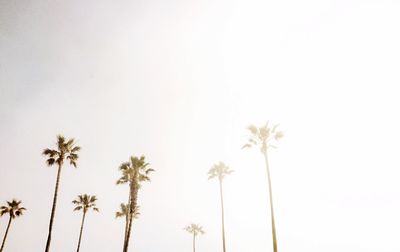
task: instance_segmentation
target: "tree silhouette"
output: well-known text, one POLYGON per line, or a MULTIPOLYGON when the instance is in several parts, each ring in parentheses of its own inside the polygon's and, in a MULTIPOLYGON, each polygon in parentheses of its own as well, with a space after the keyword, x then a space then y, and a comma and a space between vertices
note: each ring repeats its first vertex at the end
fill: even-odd
POLYGON ((277 130, 278 125, 274 125, 272 128, 268 127, 268 121, 265 126, 259 127, 252 125, 249 126, 248 129, 250 132, 250 136, 247 143, 241 148, 255 147, 259 147, 262 154, 263 154, 265 162, 268 184, 269 197, 271 217, 272 234, 273 242, 273 251, 276 252, 278 251, 277 246, 277 241, 275 223, 274 210, 273 205, 272 188, 270 172, 268 158, 268 148, 277 148, 273 145, 271 145, 271 141, 277 141, 283 137, 283 133, 277 130))
POLYGON ((96 196, 92 196, 85 194, 83 195, 78 195, 78 196, 77 200, 73 200, 72 203, 77 206, 74 209, 74 211, 78 211, 82 210, 83 212, 80 230, 79 239, 77 248, 77 252, 79 252, 80 248, 81 241, 84 224, 85 219, 87 211, 90 209, 97 212, 100 210, 96 207, 96 203, 97 199, 96 196))
POLYGON ((78 146, 75 146, 75 140, 72 138, 67 141, 62 135, 57 135, 57 149, 48 149, 48 148, 43 151, 43 155, 47 156, 47 162, 48 166, 57 165, 58 168, 56 182, 54 195, 49 226, 48 236, 46 244, 45 252, 50 252, 50 246, 51 240, 52 230, 56 208, 57 199, 60 180, 61 170, 65 160, 69 161, 70 165, 74 166, 76 168, 77 164, 76 163, 78 159, 78 152, 82 149, 78 146))
POLYGON ((26 209, 27 208, 21 207, 20 208, 21 201, 18 201, 14 199, 11 202, 7 201, 7 206, 1 206, 0 209, 0 216, 2 216, 6 214, 9 214, 9 219, 4 237, 2 243, 0 250, 0 252, 2 252, 4 247, 5 243, 9 230, 12 220, 16 218, 17 217, 21 216, 26 209))
MULTIPOLYGON (((129 204, 120 203, 120 211, 116 212, 116 218, 123 217, 125 218, 125 230, 124 235, 125 233, 124 240, 124 246, 125 244, 125 243, 127 235, 129 220, 129 204)), ((137 219, 138 218, 140 214, 139 210, 139 206, 138 206, 134 209, 133 218, 133 219, 137 219)))
POLYGON ((196 236, 200 234, 204 234, 205 232, 203 230, 202 226, 201 226, 197 224, 191 224, 183 229, 185 229, 185 230, 193 235, 192 241, 193 247, 193 252, 195 252, 195 246, 196 236))
POLYGON ((133 156, 131 156, 129 162, 122 163, 119 168, 122 174, 122 176, 118 179, 117 184, 124 184, 128 183, 130 188, 128 202, 128 219, 127 217, 128 224, 126 229, 124 243, 123 252, 127 252, 128 251, 130 235, 131 235, 132 222, 135 214, 135 209, 137 209, 137 202, 138 192, 142 182, 150 181, 149 173, 155 170, 148 168, 149 164, 145 161, 145 157, 141 156, 140 158, 133 156))
POLYGON ((208 179, 218 178, 219 182, 220 194, 221 212, 222 226, 222 234, 223 252, 226 252, 225 231, 224 210, 223 189, 222 183, 225 176, 231 174, 233 171, 226 165, 222 162, 219 162, 219 163, 212 166, 208 173, 209 176, 208 179))

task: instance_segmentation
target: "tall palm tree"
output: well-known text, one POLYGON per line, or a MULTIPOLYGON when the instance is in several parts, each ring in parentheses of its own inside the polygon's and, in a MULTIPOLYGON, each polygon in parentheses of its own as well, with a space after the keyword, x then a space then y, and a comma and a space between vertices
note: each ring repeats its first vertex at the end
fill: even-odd
POLYGON ((77 164, 76 163, 79 157, 78 154, 81 148, 75 145, 75 141, 73 137, 67 141, 62 135, 57 135, 57 144, 56 149, 51 149, 47 148, 41 153, 47 157, 46 161, 48 166, 56 165, 58 169, 57 171, 57 175, 54 194, 50 219, 49 227, 48 236, 46 244, 45 252, 50 252, 50 246, 51 240, 52 230, 56 208, 57 199, 60 180, 61 170, 63 166, 65 160, 69 161, 70 165, 74 166, 76 168, 77 164))
MULTIPOLYGON (((128 231, 129 217, 129 204, 120 203, 120 211, 116 212, 116 218, 123 217, 125 218, 125 227, 124 238, 124 242, 126 241, 127 231, 128 231)), ((139 206, 136 206, 135 210, 134 208, 133 219, 137 219, 138 218, 140 214, 139 210, 139 206)))
POLYGON ((219 163, 212 166, 208 173, 209 177, 207 178, 210 179, 217 177, 219 181, 220 193, 221 210, 222 226, 222 234, 223 248, 223 252, 226 252, 225 235, 224 214, 224 207, 222 182, 226 175, 232 174, 233 170, 230 170, 230 168, 222 162, 219 162, 219 163))
POLYGON ((117 184, 124 184, 128 183, 130 188, 128 202, 128 223, 125 236, 123 252, 127 252, 128 250, 133 218, 135 213, 135 209, 137 209, 137 202, 138 192, 141 185, 141 182, 150 181, 149 173, 155 170, 148 168, 149 164, 145 161, 145 157, 141 156, 140 158, 133 156, 131 156, 129 162, 122 163, 119 168, 122 174, 122 176, 118 179, 117 184))
POLYGON ((193 248, 193 252, 195 252, 195 246, 196 236, 200 234, 204 234, 203 227, 197 224, 191 224, 183 229, 187 230, 186 231, 193 235, 192 242, 193 248))
POLYGON ((5 234, 4 236, 0 250, 0 252, 2 252, 4 247, 5 243, 9 230, 12 220, 16 218, 17 217, 21 216, 26 209, 27 208, 21 207, 20 208, 21 201, 18 201, 14 199, 11 202, 7 201, 7 206, 1 206, 0 209, 0 216, 4 216, 3 215, 8 213, 9 215, 9 219, 5 234))
POLYGON ((77 248, 77 252, 79 252, 81 241, 84 224, 85 219, 87 211, 90 209, 94 211, 98 212, 99 210, 96 205, 97 200, 96 196, 92 196, 86 194, 82 195, 78 195, 77 199, 72 201, 73 204, 77 206, 74 209, 74 211, 78 211, 82 209, 83 213, 80 230, 79 239, 77 248))
POLYGON ((275 223, 273 203, 271 178, 270 173, 268 158, 268 151, 269 147, 276 148, 274 145, 270 145, 272 141, 277 141, 283 137, 283 133, 277 130, 278 125, 274 125, 272 128, 268 127, 268 121, 265 126, 259 127, 252 125, 249 126, 248 129, 250 132, 250 136, 247 143, 241 148, 251 147, 255 146, 260 148, 260 150, 264 157, 266 169, 268 184, 269 198, 271 218, 272 231, 273 245, 273 251, 276 252, 278 251, 277 246, 277 241, 275 223))

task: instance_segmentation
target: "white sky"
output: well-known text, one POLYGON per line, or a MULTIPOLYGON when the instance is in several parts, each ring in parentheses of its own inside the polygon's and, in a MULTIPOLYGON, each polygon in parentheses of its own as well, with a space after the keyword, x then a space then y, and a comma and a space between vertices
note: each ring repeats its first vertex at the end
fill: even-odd
MULTIPOLYGON (((218 160, 224 161, 236 172, 224 181, 228 252, 272 251, 264 167, 261 155, 256 150, 239 150, 246 140, 246 126, 251 123, 261 125, 267 120, 279 124, 286 135, 270 156, 276 211, 279 251, 336 252, 398 252, 400 248, 400 196, 398 146, 400 139, 398 112, 399 101, 400 33, 400 2, 392 0, 337 1, 317 0, 294 1, 218 0, 192 1, 183 0, 109 1, 14 1, 0 0, 0 204, 14 197, 21 199, 28 212, 12 224, 5 250, 9 252, 44 251, 56 173, 56 169, 46 167, 42 149, 53 146, 57 133, 76 137, 83 150, 76 170, 66 166, 63 170, 51 251, 62 252, 73 251, 76 247, 81 215, 73 212, 72 200, 80 193, 96 194, 101 212, 88 215, 80 251, 118 251, 122 248, 123 220, 113 219, 119 204, 127 199, 126 186, 115 186, 118 166, 132 155, 145 154, 155 171, 151 183, 144 186, 140 192, 141 218, 134 224, 131 250, 139 252, 191 251, 191 238, 182 228, 192 222, 203 224, 207 234, 198 238, 198 251, 221 251, 218 187, 216 181, 207 181, 207 170, 218 160)), ((0 218, 1 236, 7 224, 7 217, 0 218)))

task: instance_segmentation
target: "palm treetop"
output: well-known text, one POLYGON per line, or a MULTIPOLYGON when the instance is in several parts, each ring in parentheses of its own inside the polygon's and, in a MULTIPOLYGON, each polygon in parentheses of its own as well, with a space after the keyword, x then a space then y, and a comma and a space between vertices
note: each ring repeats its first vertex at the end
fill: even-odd
POLYGON ((48 157, 47 161, 46 159, 48 165, 51 166, 56 163, 60 166, 63 164, 65 157, 68 161, 69 159, 70 164, 76 167, 76 162, 79 156, 78 156, 77 152, 79 152, 81 148, 80 146, 76 146, 75 144, 75 140, 76 139, 72 138, 67 141, 64 136, 58 134, 57 139, 57 149, 51 149, 47 148, 43 150, 42 154, 48 157))
POLYGON ((145 157, 143 155, 139 158, 135 156, 131 156, 130 158, 130 162, 125 162, 120 165, 119 169, 122 173, 122 176, 117 180, 117 184, 124 184, 133 180, 136 176, 137 174, 137 182, 150 181, 150 177, 148 176, 150 172, 154 171, 154 169, 148 168, 149 164, 145 161, 145 157))
POLYGON ((273 126, 272 128, 269 127, 268 122, 263 126, 259 127, 252 125, 251 124, 248 128, 249 132, 250 130, 250 135, 248 141, 241 149, 255 146, 259 146, 262 153, 266 153, 266 152, 269 147, 276 148, 274 145, 270 144, 271 141, 277 141, 281 139, 284 135, 282 131, 277 131, 278 124, 273 126))
POLYGON ((230 174, 233 172, 225 163, 221 162, 218 163, 213 165, 211 169, 208 172, 208 179, 211 179, 217 177, 221 182, 225 176, 230 174))
POLYGON ((22 215, 26 208, 18 206, 21 204, 21 201, 18 201, 14 199, 10 202, 11 201, 7 201, 7 206, 1 206, 0 209, 0 216, 2 216, 5 214, 10 214, 11 218, 13 219, 22 215))
POLYGON ((197 236, 199 234, 205 234, 205 231, 204 231, 202 226, 198 224, 191 224, 183 229, 187 230, 186 231, 194 235, 195 236, 197 236))
POLYGON ((93 209, 94 211, 98 212, 99 210, 96 205, 97 198, 95 197, 97 196, 92 196, 85 194, 83 195, 78 195, 78 196, 77 200, 73 200, 72 203, 77 206, 74 209, 74 211, 78 211, 84 209, 82 210, 86 213, 89 209, 93 209))
MULTIPOLYGON (((127 204, 121 203, 120 206, 120 211, 116 212, 116 218, 123 217, 125 217, 129 215, 129 205, 127 204)), ((139 217, 140 213, 139 211, 140 207, 138 206, 136 206, 133 210, 133 218, 137 219, 139 217)))

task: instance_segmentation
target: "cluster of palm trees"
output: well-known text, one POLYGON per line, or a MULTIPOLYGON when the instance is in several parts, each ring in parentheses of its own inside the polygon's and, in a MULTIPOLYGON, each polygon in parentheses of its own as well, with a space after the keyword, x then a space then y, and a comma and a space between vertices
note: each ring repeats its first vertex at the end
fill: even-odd
MULTIPOLYGON (((271 144, 273 141, 277 141, 283 137, 283 131, 277 131, 278 125, 274 125, 271 129, 267 122, 264 126, 258 127, 251 125, 248 128, 250 134, 247 143, 242 148, 258 147, 263 156, 265 161, 269 199, 269 203, 271 219, 272 233, 273 251, 278 252, 274 212, 272 192, 272 186, 269 166, 268 157, 268 149, 277 147, 271 144)), ((220 162, 212 166, 208 173, 209 179, 218 178, 220 195, 221 212, 222 246, 223 252, 226 252, 225 221, 224 214, 223 185, 223 179, 234 171, 222 162, 220 162)), ((197 235, 205 233, 202 226, 193 223, 184 229, 193 235, 193 252, 195 252, 195 240, 197 235)))
MULTIPOLYGON (((129 186, 127 203, 120 203, 120 210, 115 214, 116 218, 121 217, 125 219, 123 252, 128 252, 133 220, 139 217, 138 193, 143 182, 151 181, 149 175, 153 170, 146 161, 144 156, 137 157, 132 155, 128 161, 123 163, 118 167, 121 173, 121 177, 117 180, 116 185, 125 184, 129 186)), ((73 138, 66 140, 63 136, 58 135, 55 149, 46 148, 42 153, 47 157, 46 162, 48 166, 57 166, 57 174, 47 237, 45 252, 49 252, 52 238, 52 234, 57 203, 62 167, 63 169, 65 162, 76 168, 81 147, 77 146, 73 138)), ((266 125, 259 127, 252 125, 248 127, 250 134, 248 141, 242 148, 259 147, 265 161, 267 180, 267 186, 269 197, 269 204, 271 220, 272 232, 273 251, 278 252, 277 243, 274 212, 272 194, 272 188, 268 157, 268 150, 271 148, 277 148, 271 143, 282 138, 284 134, 276 129, 278 125, 269 128, 268 122, 266 125)), ((226 245, 224 207, 223 190, 223 181, 225 177, 233 172, 225 163, 219 162, 212 166, 208 173, 208 179, 218 178, 221 209, 221 222, 222 248, 223 252, 227 251, 226 245)), ((93 195, 84 194, 79 196, 71 202, 75 205, 74 211, 82 211, 82 217, 77 248, 77 252, 79 252, 81 244, 82 236, 86 215, 90 209, 97 212, 100 210, 96 207, 97 197, 93 195)), ((9 219, 0 250, 2 252, 5 244, 12 220, 22 215, 26 209, 20 205, 22 202, 14 199, 11 201, 7 201, 7 206, 0 206, 0 217, 9 213, 9 219)), ((205 233, 201 225, 193 223, 183 229, 192 234, 193 252, 196 250, 196 237, 201 234, 205 233)))

